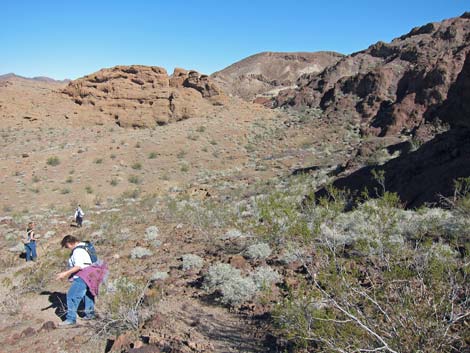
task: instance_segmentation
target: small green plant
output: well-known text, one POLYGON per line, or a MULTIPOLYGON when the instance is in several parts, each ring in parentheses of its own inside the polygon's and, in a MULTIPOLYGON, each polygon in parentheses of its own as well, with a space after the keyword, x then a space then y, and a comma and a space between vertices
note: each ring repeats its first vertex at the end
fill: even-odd
POLYGON ((60 164, 60 161, 58 157, 56 156, 52 156, 47 159, 47 165, 54 166, 56 166, 60 164))
POLYGON ((94 163, 97 164, 102 164, 103 162, 103 158, 98 158, 94 160, 94 163))
POLYGON ((177 158, 180 159, 184 158, 186 155, 186 151, 182 150, 180 150, 177 154, 177 158))
POLYGON ((60 190, 61 194, 68 194, 72 191, 68 188, 64 188, 60 190))
POLYGON ((93 189, 92 187, 88 185, 88 186, 85 187, 85 189, 86 193, 91 194, 93 193, 93 189))
POLYGON ((133 184, 139 184, 141 183, 141 179, 136 175, 131 175, 128 177, 128 181, 133 184))
POLYGON ((182 163, 180 167, 180 171, 185 173, 189 171, 190 168, 189 167, 188 163, 182 163))
POLYGON ((197 132, 202 133, 206 130, 206 127, 202 125, 200 126, 196 129, 197 132))
POLYGON ((133 168, 131 169, 137 170, 141 170, 142 168, 142 164, 140 162, 137 162, 133 163, 131 167, 133 168))
POLYGON ((198 139, 199 137, 200 136, 194 133, 189 133, 187 136, 187 138, 193 141, 199 140, 198 139))
POLYGON ((110 182, 110 185, 113 186, 117 186, 119 182, 116 178, 112 178, 110 182))
POLYGON ((149 159, 153 159, 157 158, 158 154, 155 152, 150 152, 148 156, 149 159))
POLYGON ((127 199, 137 199, 140 195, 141 191, 138 189, 134 189, 132 190, 127 190, 122 193, 122 198, 127 199))

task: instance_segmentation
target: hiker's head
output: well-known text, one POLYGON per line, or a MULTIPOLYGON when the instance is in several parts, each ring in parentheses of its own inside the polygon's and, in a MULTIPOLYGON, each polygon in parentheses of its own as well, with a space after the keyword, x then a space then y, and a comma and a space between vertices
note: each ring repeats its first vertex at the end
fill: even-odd
POLYGON ((29 222, 28 224, 28 228, 31 229, 34 227, 34 223, 33 222, 29 222))
POLYGON ((75 247, 79 242, 79 240, 73 236, 71 235, 67 235, 62 239, 61 244, 61 246, 70 249, 75 247))

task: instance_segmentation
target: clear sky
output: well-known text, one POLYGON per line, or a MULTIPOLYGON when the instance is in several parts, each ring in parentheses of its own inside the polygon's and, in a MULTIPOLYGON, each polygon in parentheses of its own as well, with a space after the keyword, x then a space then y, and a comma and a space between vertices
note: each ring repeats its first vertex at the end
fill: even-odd
POLYGON ((330 0, 326 1, 304 0, 237 0, 174 0, 132 0, 1 0, 0 15, 2 26, 0 33, 0 75, 11 72, 24 76, 48 76, 56 79, 75 78, 94 72, 104 67, 132 64, 163 66, 171 73, 175 66, 210 74, 248 56, 264 51, 309 51, 330 50, 347 54, 363 49, 380 40, 388 41, 409 31, 412 27, 461 15, 464 11, 470 11, 470 2, 466 0, 330 0))

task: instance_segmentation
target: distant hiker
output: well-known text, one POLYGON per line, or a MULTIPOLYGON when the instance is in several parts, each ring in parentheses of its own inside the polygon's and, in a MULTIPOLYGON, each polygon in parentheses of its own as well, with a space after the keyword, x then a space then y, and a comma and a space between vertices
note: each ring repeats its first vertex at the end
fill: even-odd
POLYGON ((23 242, 25 246, 26 256, 26 261, 36 261, 37 256, 36 247, 36 241, 37 239, 34 232, 34 224, 33 222, 29 222, 27 228, 26 233, 23 238, 23 242))
POLYGON ((84 216, 84 212, 82 210, 80 205, 78 205, 75 211, 75 215, 74 215, 77 226, 78 227, 82 227, 83 218, 84 216))
POLYGON ((91 320, 95 318, 94 303, 96 295, 97 297, 99 287, 107 273, 107 266, 104 264, 99 264, 96 256, 96 252, 92 244, 88 242, 82 242, 71 235, 66 235, 61 242, 61 246, 73 250, 68 261, 69 269, 56 275, 57 280, 68 278, 72 283, 67 294, 67 309, 66 320, 60 323, 59 326, 64 327, 69 327, 76 324, 77 316, 77 310, 81 301, 84 300, 85 307, 83 320, 91 320))

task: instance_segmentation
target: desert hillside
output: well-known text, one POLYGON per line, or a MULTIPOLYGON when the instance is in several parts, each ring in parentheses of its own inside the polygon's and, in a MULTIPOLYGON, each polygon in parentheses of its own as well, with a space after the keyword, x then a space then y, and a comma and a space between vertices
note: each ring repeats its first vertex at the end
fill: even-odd
POLYGON ((105 68, 68 83, 6 75, 0 79, 0 184, 0 353, 140 353, 387 352, 470 353, 470 146, 468 129, 470 60, 470 14, 459 17, 419 27, 389 43, 377 43, 363 51, 345 57, 334 53, 260 53, 211 76, 177 68, 171 76, 159 66, 130 65, 105 68), (66 295, 70 283, 54 279, 66 267, 70 251, 59 246, 66 233, 92 242, 110 271, 96 298, 96 318, 84 321, 82 308, 76 323, 64 329, 59 326, 66 312, 66 295), (38 260, 26 262, 22 240, 28 221, 36 224, 38 260), (78 203, 86 213, 82 228, 72 218, 78 203), (294 85, 270 99, 269 93, 294 85), (260 94, 265 105, 250 102, 260 94))
POLYGON ((457 113, 449 118, 447 103, 456 93, 455 87, 470 50, 470 15, 466 13, 461 16, 438 23, 430 23, 414 29, 389 43, 379 42, 360 52, 344 57, 335 64, 325 69, 321 74, 305 75, 299 79, 297 89, 283 91, 272 103, 276 106, 320 106, 328 117, 355 120, 360 121, 364 132, 382 136, 401 133, 426 134, 427 123, 435 121, 448 122, 465 124, 466 118, 457 113))
POLYGON ((227 94, 240 97, 246 100, 251 101, 258 97, 260 97, 260 102, 267 100, 261 98, 275 96, 281 89, 296 88, 296 81, 301 75, 310 74, 314 75, 320 72, 326 67, 335 63, 344 56, 335 52, 294 53, 265 52, 253 55, 237 62, 222 70, 212 74, 211 77, 227 94))

